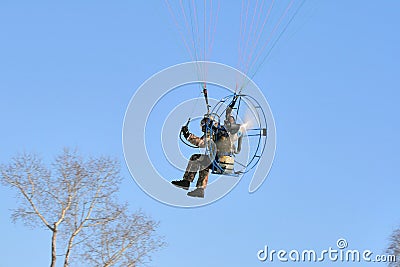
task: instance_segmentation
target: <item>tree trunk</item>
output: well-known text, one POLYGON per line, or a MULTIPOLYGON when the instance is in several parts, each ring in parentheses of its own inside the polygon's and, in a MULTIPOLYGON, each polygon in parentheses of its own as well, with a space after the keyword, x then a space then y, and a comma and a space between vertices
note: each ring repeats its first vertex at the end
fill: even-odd
POLYGON ((67 249, 65 257, 64 266, 64 267, 68 267, 69 265, 69 257, 73 243, 74 237, 75 239, 75 234, 72 234, 69 240, 67 249))
POLYGON ((51 249, 52 253, 51 258, 51 263, 50 267, 55 267, 56 265, 56 245, 57 229, 57 225, 55 224, 53 229, 52 240, 52 244, 51 249))

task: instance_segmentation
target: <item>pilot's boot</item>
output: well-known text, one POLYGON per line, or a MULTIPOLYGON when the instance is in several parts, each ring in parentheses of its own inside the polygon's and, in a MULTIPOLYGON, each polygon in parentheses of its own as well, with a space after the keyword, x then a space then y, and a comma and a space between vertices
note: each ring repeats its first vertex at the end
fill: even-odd
POLYGON ((186 171, 183 176, 183 179, 181 180, 177 180, 170 182, 174 185, 178 187, 183 189, 188 190, 190 186, 190 183, 194 180, 196 173, 197 172, 187 171, 186 171))
POLYGON ((185 190, 188 190, 190 186, 190 181, 186 180, 182 179, 184 180, 177 180, 170 182, 174 185, 185 190))
POLYGON ((204 198, 204 188, 196 188, 196 189, 187 193, 188 196, 193 197, 204 198))

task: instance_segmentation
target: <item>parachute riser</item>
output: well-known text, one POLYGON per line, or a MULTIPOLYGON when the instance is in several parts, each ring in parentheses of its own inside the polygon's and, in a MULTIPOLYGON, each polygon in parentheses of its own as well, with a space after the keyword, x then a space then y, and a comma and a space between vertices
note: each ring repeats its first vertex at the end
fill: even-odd
POLYGON ((209 104, 208 97, 208 93, 205 82, 203 85, 203 94, 205 99, 207 110, 207 115, 211 114, 210 113, 210 108, 211 106, 209 104))

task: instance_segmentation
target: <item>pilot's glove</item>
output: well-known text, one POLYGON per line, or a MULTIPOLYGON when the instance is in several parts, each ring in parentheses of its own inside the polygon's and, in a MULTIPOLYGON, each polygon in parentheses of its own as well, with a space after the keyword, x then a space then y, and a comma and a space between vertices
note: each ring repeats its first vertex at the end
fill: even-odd
POLYGON ((188 127, 189 126, 184 125, 186 126, 182 126, 181 131, 183 135, 186 139, 189 137, 190 133, 188 127))

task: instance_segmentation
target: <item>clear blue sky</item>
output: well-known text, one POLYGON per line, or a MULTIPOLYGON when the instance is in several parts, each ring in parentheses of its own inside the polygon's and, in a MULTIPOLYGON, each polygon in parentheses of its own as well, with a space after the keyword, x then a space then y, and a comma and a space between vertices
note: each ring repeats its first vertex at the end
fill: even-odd
MULTIPOLYGON (((125 177, 120 198, 129 202, 133 208, 141 208, 161 223, 159 230, 167 239, 168 247, 154 255, 151 266, 264 266, 272 263, 259 263, 255 253, 266 245, 274 249, 325 249, 335 245, 337 239, 344 236, 352 249, 369 249, 378 254, 384 251, 390 234, 400 223, 398 208, 400 181, 399 75, 399 48, 400 1, 356 1, 319 1, 290 38, 284 38, 269 60, 253 79, 263 90, 275 117, 277 132, 277 150, 274 164, 267 180, 255 194, 247 194, 248 182, 245 177, 230 194, 213 204, 202 208, 188 209, 175 208, 161 204, 143 193, 133 181, 124 165, 122 171, 125 177)), ((117 157, 124 163, 121 141, 122 122, 125 110, 135 90, 150 76, 166 67, 190 60, 180 38, 173 25, 163 1, 86 1, 70 1, 56 4, 49 1, 1 1, 0 6, 0 138, 0 162, 6 162, 19 151, 37 152, 47 159, 60 152, 63 146, 77 147, 85 154, 105 154, 117 157)), ((47 266, 50 259, 50 233, 43 230, 30 230, 21 225, 11 223, 9 209, 14 207, 13 192, 0 186, 0 220, 1 226, 0 267, 19 266, 47 266)), ((212 60, 234 65, 237 59, 234 30, 232 26, 230 31, 217 33, 212 60)), ((221 12, 220 24, 226 28, 232 18, 228 12, 221 12)), ((342 263, 343 266, 366 266, 361 264, 342 263)), ((291 266, 305 266, 300 263, 286 263, 291 266)), ((325 262, 319 266, 335 265, 325 262)))

